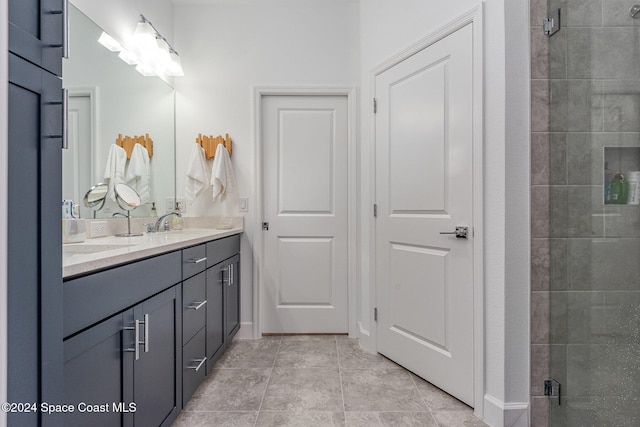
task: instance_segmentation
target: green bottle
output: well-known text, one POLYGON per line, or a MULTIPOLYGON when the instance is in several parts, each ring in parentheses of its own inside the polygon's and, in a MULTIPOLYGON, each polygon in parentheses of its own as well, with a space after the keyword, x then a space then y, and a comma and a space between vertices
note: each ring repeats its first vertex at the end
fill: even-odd
POLYGON ((610 184, 609 191, 609 204, 626 204, 627 202, 629 190, 629 184, 623 173, 617 173, 614 177, 610 184))

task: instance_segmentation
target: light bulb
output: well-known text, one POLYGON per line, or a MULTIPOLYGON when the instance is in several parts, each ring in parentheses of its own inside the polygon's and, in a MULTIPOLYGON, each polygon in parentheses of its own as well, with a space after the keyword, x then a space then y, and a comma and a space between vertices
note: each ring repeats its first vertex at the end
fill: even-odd
POLYGON ((135 45, 142 50, 150 49, 155 48, 156 44, 156 33, 152 26, 148 22, 144 21, 138 23, 132 38, 135 45))
POLYGON ((128 50, 124 49, 118 54, 119 58, 129 65, 135 65, 139 63, 139 60, 137 56, 132 52, 128 50))

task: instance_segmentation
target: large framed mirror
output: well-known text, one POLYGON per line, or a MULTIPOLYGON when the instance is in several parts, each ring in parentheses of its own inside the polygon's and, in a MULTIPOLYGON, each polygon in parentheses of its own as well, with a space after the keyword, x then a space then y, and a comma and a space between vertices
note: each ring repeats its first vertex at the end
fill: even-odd
MULTIPOLYGON (((175 199, 175 131, 174 127, 175 99, 175 89, 159 77, 144 77, 131 66, 119 59, 117 53, 109 51, 97 42, 103 30, 73 5, 69 5, 69 58, 63 61, 63 87, 69 91, 68 113, 69 149, 63 151, 63 199, 72 200, 80 205, 80 218, 94 218, 94 213, 81 202, 84 194, 97 183, 110 182, 105 171, 112 147, 119 136, 149 136, 153 141, 152 155, 148 161, 149 179, 149 192, 142 204, 132 215, 140 217, 155 214, 151 209, 154 204, 158 215, 173 207, 171 201, 175 199)), ((97 218, 111 218, 115 213, 123 212, 113 198, 108 197, 102 209, 95 214, 97 218)), ((129 167, 132 162, 127 159, 125 167, 129 167)))

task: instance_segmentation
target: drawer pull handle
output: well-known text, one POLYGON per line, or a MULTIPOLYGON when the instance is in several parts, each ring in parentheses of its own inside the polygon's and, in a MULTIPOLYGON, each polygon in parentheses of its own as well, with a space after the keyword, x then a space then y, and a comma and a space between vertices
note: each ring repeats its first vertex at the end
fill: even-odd
POLYGON ((187 263, 196 264, 198 264, 207 260, 207 257, 202 257, 204 258, 194 258, 187 260, 187 263))
POLYGON ((195 302, 188 306, 189 309, 197 310, 207 304, 207 300, 205 300, 201 302, 195 302))
POLYGON ((200 363, 196 366, 188 366, 187 369, 192 369, 196 372, 201 368, 206 361, 207 359, 205 356, 203 359, 199 360, 194 360, 194 362, 198 362, 200 363))

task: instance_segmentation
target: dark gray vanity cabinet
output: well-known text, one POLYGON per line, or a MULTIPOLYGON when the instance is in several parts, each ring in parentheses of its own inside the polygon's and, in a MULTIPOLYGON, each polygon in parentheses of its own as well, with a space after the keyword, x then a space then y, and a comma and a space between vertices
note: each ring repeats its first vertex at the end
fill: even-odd
POLYGON ((65 402, 77 406, 81 402, 107 406, 118 415, 90 412, 69 414, 65 419, 65 425, 145 426, 154 427, 172 424, 181 408, 182 385, 179 369, 182 364, 182 331, 181 250, 66 281, 64 285, 64 378, 65 402))
POLYGON ((63 13, 66 9, 65 0, 9 0, 9 50, 19 56, 41 68, 59 76, 62 76, 62 64, 61 59, 63 54, 64 34, 64 18, 63 13))
MULTIPOLYGON (((8 7, 9 26, 8 139, 8 199, 6 204, 8 216, 8 245, 7 250, 8 272, 8 332, 7 401, 12 402, 40 402, 57 403, 62 401, 62 270, 60 206, 62 173, 61 150, 63 109, 61 84, 63 0, 10 0, 8 7)), ((11 412, 6 415, 10 426, 62 426, 62 418, 60 414, 44 415, 38 412, 17 413, 11 412)))
POLYGON ((240 328, 240 237, 237 235, 210 242, 207 245, 207 319, 207 338, 206 342, 207 352, 207 372, 208 374, 240 328))
POLYGON ((176 392, 176 320, 179 286, 175 286, 126 311, 110 318, 65 341, 64 345, 65 361, 64 367, 65 401, 76 405, 76 412, 65 414, 65 426, 161 426, 166 419, 168 425, 177 417, 176 392), (80 402, 91 405, 97 411, 81 412, 80 402))

